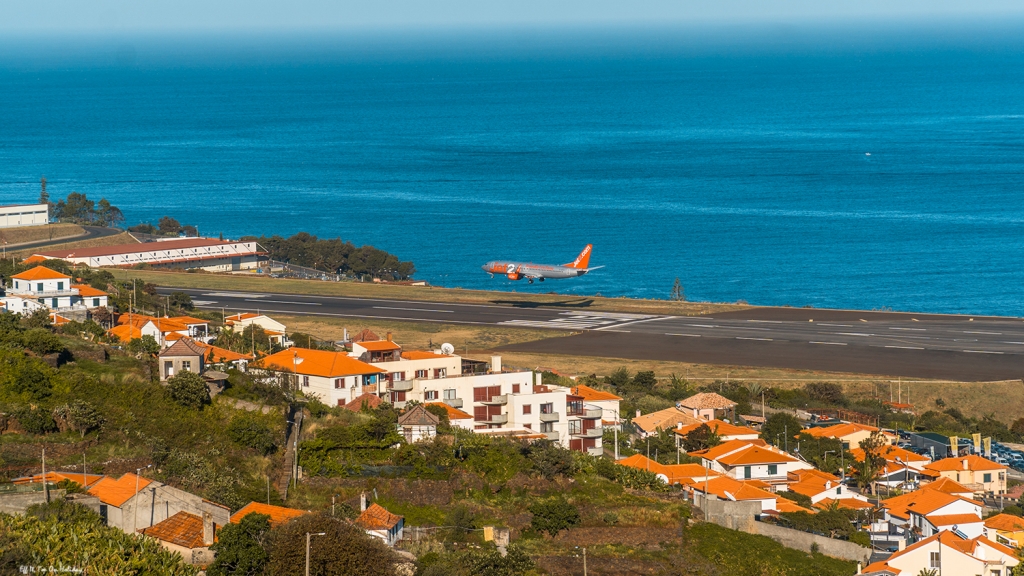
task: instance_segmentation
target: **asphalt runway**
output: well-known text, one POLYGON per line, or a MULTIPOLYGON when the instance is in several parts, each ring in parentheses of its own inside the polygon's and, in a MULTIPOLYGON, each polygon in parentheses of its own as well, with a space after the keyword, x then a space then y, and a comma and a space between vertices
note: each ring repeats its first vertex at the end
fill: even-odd
MULTIPOLYGON (((598 312, 566 307, 495 302, 488 305, 187 289, 197 307, 228 312, 247 311, 299 315, 537 328, 577 333, 502 348, 511 351, 816 370, 968 381, 1015 379, 1024 377, 1024 320, 1017 318, 957 316, 858 311, 781 308, 757 308, 708 316, 675 316, 598 312)), ((566 300, 567 307, 586 301, 566 300)), ((176 289, 160 288, 161 293, 170 293, 176 289)))

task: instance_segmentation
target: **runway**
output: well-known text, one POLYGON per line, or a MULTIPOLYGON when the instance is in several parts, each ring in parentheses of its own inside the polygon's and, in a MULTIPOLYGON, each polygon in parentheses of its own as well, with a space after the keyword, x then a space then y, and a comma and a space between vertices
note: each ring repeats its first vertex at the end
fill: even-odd
MULTIPOLYGON (((1017 318, 956 316, 858 311, 776 308, 757 308, 708 316, 674 316, 602 312, 558 307, 500 304, 469 304, 185 289, 198 308, 316 316, 535 328, 581 333, 509 346, 504 350, 609 357, 819 370, 971 381, 1021 378, 1024 374, 1024 320, 1017 318)), ((169 293, 177 289, 161 288, 160 293, 169 293)))

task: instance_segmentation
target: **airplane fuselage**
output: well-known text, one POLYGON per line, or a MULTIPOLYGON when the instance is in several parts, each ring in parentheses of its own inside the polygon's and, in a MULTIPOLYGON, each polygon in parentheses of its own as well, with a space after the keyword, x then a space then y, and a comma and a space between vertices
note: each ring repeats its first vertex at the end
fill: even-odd
POLYGON ((590 270, 565 266, 506 261, 493 261, 486 264, 481 268, 492 274, 502 274, 513 280, 526 279, 530 280, 535 279, 541 280, 548 279, 574 278, 585 274, 590 270))

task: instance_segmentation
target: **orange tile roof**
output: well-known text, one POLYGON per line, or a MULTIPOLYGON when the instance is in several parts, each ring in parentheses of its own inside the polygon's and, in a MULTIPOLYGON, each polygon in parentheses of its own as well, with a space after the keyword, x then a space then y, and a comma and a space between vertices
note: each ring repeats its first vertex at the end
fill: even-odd
POLYGON ((190 549, 206 547, 203 541, 203 521, 200 516, 183 511, 180 511, 168 518, 152 526, 138 530, 143 534, 163 541, 190 549))
POLYGON ((364 404, 369 408, 373 409, 379 406, 383 401, 381 398, 374 394, 368 393, 363 393, 345 404, 344 408, 354 412, 360 412, 364 404))
POLYGON ((208 320, 187 316, 176 316, 174 317, 170 317, 169 319, 182 324, 189 325, 205 324, 209 324, 208 320))
POLYGON ((971 489, 953 480, 946 477, 941 477, 936 480, 928 483, 922 486, 922 489, 935 490, 951 494, 969 494, 973 495, 974 491, 971 489))
POLYGON ((886 562, 920 548, 938 540, 940 544, 968 555, 974 555, 978 546, 984 545, 1004 554, 1015 557, 1016 551, 1008 547, 989 540, 983 536, 979 536, 973 539, 965 539, 948 530, 944 530, 939 533, 919 541, 891 555, 886 562))
POLYGON ((680 483, 689 484, 688 480, 695 478, 714 477, 722 475, 715 471, 707 469, 698 464, 692 464, 664 465, 641 454, 636 454, 620 460, 616 464, 637 469, 650 471, 655 474, 660 474, 668 478, 668 484, 676 484, 680 483))
POLYGON ((623 399, 612 393, 595 389, 585 385, 579 385, 571 389, 571 394, 582 397, 584 401, 620 401, 623 399))
POLYGON ((234 322, 256 318, 262 315, 247 312, 245 313, 240 313, 226 317, 224 322, 230 325, 234 322))
POLYGON ((403 517, 391 513, 384 508, 375 503, 372 503, 356 518, 355 523, 366 530, 389 530, 395 527, 401 521, 403 517))
POLYGON ((426 406, 441 406, 447 410, 449 421, 465 419, 473 419, 472 415, 443 403, 435 402, 425 403, 426 406))
POLYGON ((839 478, 827 473, 816 470, 804 470, 790 474, 799 480, 788 484, 787 490, 809 496, 814 496, 831 489, 839 485, 839 478))
POLYGON ((855 498, 843 498, 837 499, 825 498, 815 504, 814 507, 825 510, 829 508, 833 503, 837 503, 837 506, 842 509, 847 509, 856 510, 874 508, 874 507, 871 503, 855 498))
POLYGON ((32 281, 39 280, 49 280, 70 279, 70 277, 66 275, 42 266, 37 266, 31 269, 12 276, 13 279, 32 281))
POLYGON ((208 358, 211 350, 213 351, 214 362, 234 362, 240 360, 253 360, 252 355, 235 352, 227 349, 204 343, 198 341, 194 341, 195 344, 204 350, 205 357, 208 358))
POLYGON ((298 348, 291 348, 268 356, 259 360, 258 365, 267 369, 329 378, 353 375, 360 375, 382 373, 387 371, 348 356, 344 353, 329 351, 298 348), (294 359, 300 360, 297 364, 294 359))
POLYGON ((867 431, 868 432, 874 432, 880 430, 872 426, 854 423, 840 423, 831 426, 807 428, 801 431, 801 432, 817 438, 841 438, 859 432, 867 431))
POLYGON ((723 456, 717 459, 719 463, 731 466, 765 464, 792 462, 798 461, 797 459, 782 452, 769 449, 768 447, 753 446, 749 448, 735 453, 723 456))
MULTIPOLYGON (((914 453, 895 445, 885 445, 874 451, 875 454, 890 462, 895 462, 897 457, 904 462, 908 463, 921 462, 929 462, 931 458, 914 453)), ((864 450, 860 448, 853 448, 850 451, 856 461, 863 462, 865 454, 864 450)))
POLYGON ((51 323, 55 326, 61 326, 70 322, 70 319, 55 312, 50 312, 50 317, 51 323))
POLYGON ((988 528, 1010 532, 1024 532, 1024 518, 1004 513, 1000 513, 985 520, 983 525, 988 528))
POLYGON ((120 339, 121 341, 126 343, 133 339, 141 338, 142 336, 141 329, 134 326, 130 326, 126 324, 122 324, 114 327, 107 331, 108 333, 120 339))
POLYGON ((800 512, 815 513, 815 511, 811 509, 805 508, 792 501, 780 496, 776 498, 776 505, 775 510, 778 512, 785 513, 800 512))
POLYGON ((676 427, 678 423, 687 424, 691 424, 700 421, 689 414, 685 413, 674 407, 672 407, 633 418, 632 423, 644 431, 649 432, 676 427))
POLYGON ((392 341, 383 340, 381 341, 375 341, 359 342, 358 345, 369 351, 380 351, 401 350, 401 346, 392 341))
POLYGON ((728 409, 734 407, 737 403, 716 393, 699 393, 679 401, 678 404, 686 408, 701 410, 716 409, 728 409))
POLYGON ((684 436, 703 425, 707 425, 715 434, 721 437, 730 436, 752 435, 757 436, 758 432, 752 429, 745 427, 733 425, 717 419, 715 419, 702 423, 695 423, 678 428, 674 428, 673 433, 684 436))
POLYGON ((22 260, 23 263, 28 264, 35 264, 46 261, 47 259, 46 257, 38 255, 32 255, 22 260))
POLYGON ((141 490, 151 484, 151 480, 137 476, 132 473, 126 473, 117 479, 107 476, 95 483, 88 489, 89 493, 99 498, 101 502, 118 508, 135 495, 137 489, 141 490))
MULTIPOLYGON (((450 358, 453 356, 426 351, 403 351, 401 355, 402 358, 408 360, 427 360, 441 358, 450 358)), ((364 343, 360 343, 361 346, 364 343)))
MULTIPOLYGON (((93 474, 71 473, 48 471, 46 475, 47 481, 51 483, 56 483, 64 480, 68 480, 86 488, 104 477, 103 475, 93 474)), ((23 484, 40 483, 44 480, 42 474, 36 474, 36 475, 12 479, 12 484, 23 484)))
POLYGON ((729 440, 706 450, 698 451, 689 454, 693 456, 699 456, 710 460, 714 460, 738 450, 746 448, 750 446, 767 446, 766 442, 760 439, 754 440, 729 440))
POLYGON ((71 288, 78 290, 80 296, 85 297, 95 297, 108 296, 108 293, 104 291, 85 284, 72 284, 71 288))
POLYGON ((926 515, 925 518, 938 528, 963 524, 978 523, 982 522, 981 516, 973 514, 950 514, 948 515, 926 515))
POLYGON ((231 523, 239 523, 246 515, 253 513, 268 515, 272 528, 288 522, 292 519, 307 513, 306 511, 278 506, 270 505, 257 502, 251 502, 233 514, 230 518, 231 523))
POLYGON ((709 493, 728 500, 759 500, 776 499, 776 495, 765 490, 749 482, 737 480, 726 476, 721 476, 711 479, 706 483, 698 483, 693 485, 693 489, 703 493, 706 484, 709 493))
POLYGON ((961 457, 952 457, 938 460, 927 465, 923 468, 937 472, 948 471, 957 471, 968 470, 973 471, 996 470, 1006 470, 1006 467, 978 455, 970 455, 961 457), (963 467, 966 461, 967 467, 963 467))
POLYGON ((144 324, 154 317, 136 313, 134 314, 122 313, 118 315, 117 324, 124 325, 130 323, 134 325, 144 324))

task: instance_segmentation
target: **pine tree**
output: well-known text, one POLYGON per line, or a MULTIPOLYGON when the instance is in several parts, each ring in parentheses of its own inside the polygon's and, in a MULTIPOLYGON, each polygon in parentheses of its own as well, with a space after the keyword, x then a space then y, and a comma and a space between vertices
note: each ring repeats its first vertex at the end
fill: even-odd
POLYGON ((670 299, 674 301, 686 301, 684 290, 679 278, 677 277, 672 288, 671 292, 670 299))

